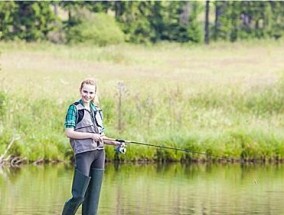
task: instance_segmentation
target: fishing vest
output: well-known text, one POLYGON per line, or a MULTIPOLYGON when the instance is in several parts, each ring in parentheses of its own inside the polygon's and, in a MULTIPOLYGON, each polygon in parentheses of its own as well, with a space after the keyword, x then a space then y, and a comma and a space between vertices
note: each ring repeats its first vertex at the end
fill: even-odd
MULTIPOLYGON (((76 122, 75 126, 74 131, 81 132, 85 132, 98 134, 102 134, 103 132, 102 115, 102 111, 96 107, 94 111, 91 107, 90 111, 85 108, 80 102, 75 102, 74 104, 77 110, 76 122)), ((70 143, 73 149, 75 154, 90 151, 96 150, 100 150, 104 149, 103 142, 94 141, 93 139, 74 139, 70 138, 70 143)))

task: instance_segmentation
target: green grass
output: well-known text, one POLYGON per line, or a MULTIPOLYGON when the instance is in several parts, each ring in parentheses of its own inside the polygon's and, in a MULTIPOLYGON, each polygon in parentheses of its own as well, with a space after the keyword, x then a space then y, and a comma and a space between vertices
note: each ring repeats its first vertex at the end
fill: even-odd
MULTIPOLYGON (((64 135, 63 124, 66 110, 69 104, 79 97, 79 85, 82 79, 89 77, 96 77, 99 84, 100 102, 104 111, 106 132, 108 136, 141 142, 187 149, 198 153, 189 154, 143 146, 129 145, 126 155, 122 155, 118 158, 125 161, 137 160, 158 161, 204 160, 210 157, 216 159, 230 158, 236 160, 279 160, 284 158, 284 135, 282 135, 284 111, 284 58, 283 41, 262 41, 230 44, 218 43, 207 46, 193 46, 173 44, 159 44, 155 46, 146 46, 122 45, 105 47, 83 46, 59 46, 48 44, 0 43, 0 99, 0 154, 2 154, 14 134, 21 136, 9 153, 34 161, 41 159, 49 160, 68 159, 73 155, 67 139, 64 135), (119 94, 123 98, 119 107, 119 94)), ((107 156, 109 160, 115 159, 113 148, 107 147, 107 156)))

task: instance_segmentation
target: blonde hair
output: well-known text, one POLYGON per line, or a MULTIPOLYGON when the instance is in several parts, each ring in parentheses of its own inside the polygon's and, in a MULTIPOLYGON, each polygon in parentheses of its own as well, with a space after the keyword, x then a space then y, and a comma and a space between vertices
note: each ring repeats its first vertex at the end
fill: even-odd
POLYGON ((98 94, 97 89, 97 83, 95 79, 91 78, 88 78, 84 80, 81 82, 80 88, 80 92, 84 86, 84 84, 92 85, 95 86, 95 96, 93 100, 92 101, 94 104, 98 106, 99 104, 98 94))

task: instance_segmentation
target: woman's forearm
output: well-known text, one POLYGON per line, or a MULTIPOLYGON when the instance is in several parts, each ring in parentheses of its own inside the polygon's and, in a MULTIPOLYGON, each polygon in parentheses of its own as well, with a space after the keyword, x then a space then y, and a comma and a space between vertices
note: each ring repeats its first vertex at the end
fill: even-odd
POLYGON ((106 137, 108 136, 93 133, 83 132, 78 132, 71 128, 67 128, 65 131, 67 137, 73 139, 92 139, 96 141, 103 141, 105 144, 110 145, 120 145, 120 142, 119 142, 112 138, 106 137))
POLYGON ((65 131, 67 137, 73 139, 89 139, 100 140, 101 136, 98 134, 91 133, 85 132, 79 132, 72 130, 74 129, 68 129, 68 127, 65 131))
POLYGON ((104 136, 102 136, 103 142, 108 145, 119 145, 120 143, 115 140, 115 139, 104 136))

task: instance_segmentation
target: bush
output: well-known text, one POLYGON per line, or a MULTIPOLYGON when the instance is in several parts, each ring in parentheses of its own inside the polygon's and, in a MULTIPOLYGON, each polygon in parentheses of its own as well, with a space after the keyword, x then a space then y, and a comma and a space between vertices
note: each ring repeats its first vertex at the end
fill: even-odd
POLYGON ((59 23, 58 23, 56 27, 52 31, 48 32, 47 37, 48 41, 49 41, 56 44, 63 44, 67 42, 66 39, 66 33, 63 29, 63 25, 59 23))
POLYGON ((109 15, 100 13, 94 14, 87 13, 81 17, 79 23, 69 28, 67 35, 67 41, 70 43, 85 43, 97 45, 102 46, 121 43, 124 41, 124 35, 116 23, 114 18, 109 15))

